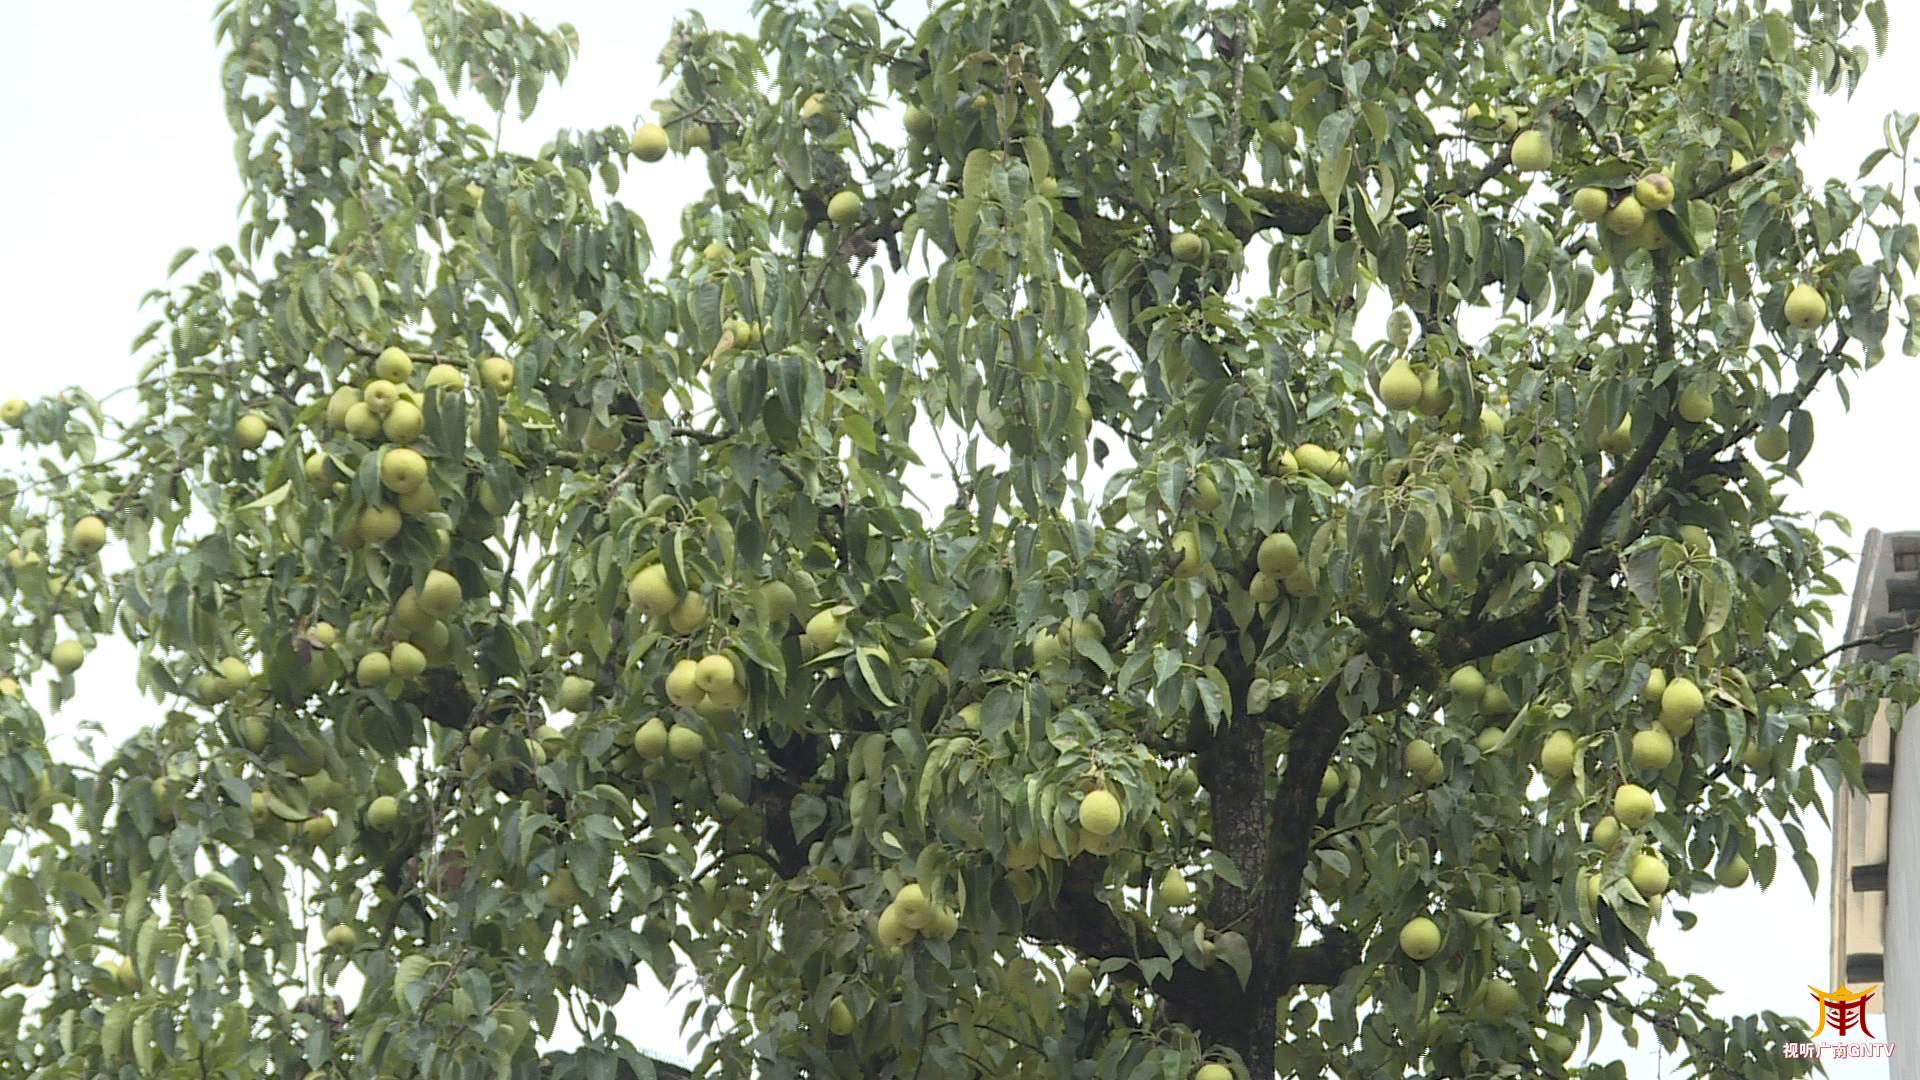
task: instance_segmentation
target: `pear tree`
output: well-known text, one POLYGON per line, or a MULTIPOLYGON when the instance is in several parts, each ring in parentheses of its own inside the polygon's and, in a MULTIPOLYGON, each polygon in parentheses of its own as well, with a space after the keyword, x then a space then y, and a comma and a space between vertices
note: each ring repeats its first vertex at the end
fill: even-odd
POLYGON ((330 0, 254 0, 213 7, 244 203, 234 236, 181 238, 120 397, 99 386, 0 403, 0 1031, 11 1076, 571 1078, 653 1075, 619 1003, 652 980, 682 986, 700 1075, 735 1077, 1625 1077, 1599 1040, 1614 1028, 1653 1035, 1700 1076, 1799 1077, 1800 1011, 1738 1017, 1652 948, 1655 925, 1684 931, 1701 895, 1817 877, 1802 822, 1860 773, 1857 743, 1879 699, 1913 699, 1906 663, 1841 663, 1826 641, 1840 557, 1785 488, 1814 446, 1809 396, 1866 380, 1897 324, 1914 353, 1916 227, 1902 216, 1914 117, 1895 117, 1856 180, 1815 182, 1803 158, 1819 95, 1852 88, 1889 18, 1885 0, 1756 3, 962 0, 930 5, 764 0, 748 33, 681 17, 660 54, 659 100, 603 102, 605 123, 520 147, 496 134, 581 63, 626 64, 648 42, 594 42, 485 1, 411 5, 430 63, 403 56, 372 8, 330 0), (126 655, 149 711, 107 740, 62 706, 126 655))

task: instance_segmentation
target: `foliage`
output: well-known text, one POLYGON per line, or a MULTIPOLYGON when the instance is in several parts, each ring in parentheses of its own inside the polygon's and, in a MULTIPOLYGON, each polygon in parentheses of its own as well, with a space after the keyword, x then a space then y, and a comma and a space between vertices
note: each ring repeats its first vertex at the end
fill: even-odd
POLYGON ((710 176, 670 252, 649 242, 651 128, 562 132, 531 156, 500 149, 497 118, 566 76, 578 42, 475 0, 415 0, 440 81, 394 57, 379 16, 321 0, 222 0, 223 84, 247 201, 235 243, 177 257, 139 352, 138 415, 121 423, 83 389, 0 409, 25 464, 1 481, 0 760, 8 1077, 650 1076, 612 1009, 648 973, 700 989, 687 1014, 711 1075, 1185 1077, 1212 1060, 1243 1076, 1626 1075, 1568 1049, 1612 1026, 1651 1031, 1703 1076, 1793 1077, 1800 1018, 1721 1014, 1709 986, 1652 958, 1645 936, 1743 864, 1764 888, 1791 862, 1815 884, 1801 819, 1860 770, 1855 743, 1881 697, 1911 698, 1906 664, 1836 664, 1822 642, 1839 558, 1777 491, 1812 448, 1807 395, 1872 367, 1897 319, 1912 337, 1920 236, 1876 170, 1906 163, 1915 119, 1896 118, 1856 184, 1810 185, 1800 164, 1812 91, 1851 87, 1866 60, 1853 24, 1886 34, 1883 0, 1574 2, 950 0, 910 27, 901 8, 766 0, 752 37, 680 21, 662 58, 671 94, 642 116, 710 176), (154 722, 87 761, 53 757, 74 656, 115 635, 135 645, 154 722), (1607 848, 1589 839, 1628 781, 1656 793, 1658 812, 1607 848), (1661 729, 1679 750, 1660 768, 1633 766, 1631 736, 1661 729), (1804 329, 1782 307, 1802 282, 1827 305, 1804 329), (1703 708, 1645 691, 1650 679, 1697 684, 1703 708), (1589 187, 1607 217, 1588 225, 1570 206, 1589 187))

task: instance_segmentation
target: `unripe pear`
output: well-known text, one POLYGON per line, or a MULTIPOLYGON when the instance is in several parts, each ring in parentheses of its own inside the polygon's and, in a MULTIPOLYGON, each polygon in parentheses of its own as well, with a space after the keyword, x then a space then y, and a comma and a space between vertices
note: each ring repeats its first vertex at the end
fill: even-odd
POLYGON ((397 823, 400 816, 399 800, 392 796, 382 795, 371 801, 366 812, 366 821, 370 828, 382 831, 391 830, 397 823))
POLYGON ((309 843, 316 844, 324 843, 331 835, 335 829, 334 819, 324 812, 309 816, 301 825, 302 834, 309 843))
POLYGON ((497 392, 503 395, 513 390, 516 378, 515 367, 511 360, 499 356, 490 356, 481 360, 480 373, 482 381, 497 392))
POLYGON ((1613 801, 1614 815, 1623 827, 1634 830, 1641 828, 1654 817, 1655 807, 1651 793, 1637 784, 1624 784, 1615 790, 1613 801))
POLYGON ((1674 757, 1675 748, 1673 739, 1666 730, 1657 727, 1636 732, 1632 738, 1630 758, 1634 769, 1657 771, 1665 769, 1674 757))
POLYGON ((1202 236, 1189 232, 1182 232, 1175 235, 1170 242, 1170 251, 1174 258, 1182 263, 1195 264, 1203 262, 1207 254, 1207 242, 1202 236))
POLYGON ((702 594, 690 591, 673 609, 668 616, 668 624, 677 634, 688 635, 696 633, 705 627, 708 621, 708 606, 702 594))
POLYGON ((341 386, 335 390, 329 398, 326 416, 328 427, 337 431, 348 429, 347 414, 353 405, 361 403, 362 399, 361 391, 357 387, 349 386, 341 386))
POLYGON ((1635 186, 1635 197, 1646 211, 1657 211, 1665 209, 1673 203, 1675 196, 1675 188, 1671 179, 1662 172, 1654 172, 1643 176, 1635 186))
POLYGON ((1422 382, 1420 376, 1414 372, 1406 358, 1402 356, 1396 358, 1379 380, 1379 395, 1383 404, 1394 411, 1406 411, 1412 409, 1420 402, 1422 394, 1422 382))
POLYGON ((391 649, 389 658, 393 677, 404 680, 416 678, 425 671, 427 664, 425 654, 414 644, 402 641, 394 644, 391 649))
POLYGON ((444 570, 435 569, 429 572, 419 591, 419 602, 422 609, 437 619, 446 619, 458 612, 464 600, 463 592, 457 579, 444 570))
POLYGON ((1627 876, 1643 898, 1651 899, 1667 891, 1671 880, 1671 873, 1665 861, 1656 855, 1644 851, 1635 856, 1627 876))
POLYGON ((932 907, 921 886, 913 881, 902 886, 892 903, 898 910, 902 924, 916 931, 925 930, 932 920, 932 907))
POLYGON ((646 123, 637 127, 633 133, 630 142, 632 152, 643 161, 651 163, 661 160, 668 152, 669 144, 667 132, 662 126, 656 123, 646 123))
POLYGON ((1600 221, 1607 213, 1610 208, 1609 196, 1606 190, 1596 187, 1585 187, 1576 192, 1572 200, 1572 208, 1577 216, 1589 223, 1600 221))
POLYGON ((391 680, 393 673, 391 661, 385 653, 375 651, 363 655, 357 663, 356 672, 356 681, 363 687, 381 687, 391 680))
POLYGON ((91 556, 103 548, 107 539, 107 529, 103 520, 98 516, 88 515, 77 520, 70 530, 68 540, 70 549, 83 557, 91 556))
POLYGON ((628 603, 647 615, 656 617, 669 614, 679 603, 679 596, 673 591, 664 564, 654 563, 642 569, 630 580, 627 590, 628 603))
POLYGON ((1191 889, 1177 867, 1169 867, 1160 887, 1160 895, 1171 906, 1182 906, 1188 903, 1191 898, 1191 889))
POLYGON ((1617 236, 1632 236, 1638 233, 1647 220, 1646 211, 1636 196, 1629 195, 1622 198, 1606 215, 1604 220, 1606 228, 1617 236))
POLYGON ((1222 1063, 1210 1062, 1200 1066, 1193 1075, 1193 1080, 1235 1080, 1230 1068, 1222 1063))
POLYGON ((665 681, 665 687, 669 700, 675 705, 690 707, 698 703, 703 693, 698 684, 698 662, 691 659, 681 659, 670 669, 665 681))
POLYGON ((1797 285, 1790 291, 1784 306, 1785 317, 1793 327, 1804 330, 1812 329, 1818 326, 1825 320, 1827 313, 1827 304, 1823 295, 1812 286, 1803 283, 1797 285))
POLYGON ((1651 668, 1640 694, 1641 700, 1650 703, 1661 702, 1668 685, 1667 677, 1662 668, 1651 668))
POLYGON ((1258 570, 1249 581, 1248 590, 1250 597, 1258 604, 1269 604, 1277 601, 1280 591, 1280 582, 1273 576, 1258 570))
POLYGON ((1689 678, 1681 677, 1670 681, 1660 696, 1660 722, 1671 734, 1680 735, 1691 729, 1696 718, 1704 709, 1704 697, 1697 685, 1689 678))
POLYGON ((425 421, 423 411, 410 401, 402 400, 395 403, 382 424, 382 433, 389 442, 402 446, 410 445, 423 434, 425 421))
POLYGON ((1564 728, 1550 734, 1543 744, 1540 756, 1540 765, 1543 773, 1553 780, 1561 780, 1571 775, 1574 768, 1576 748, 1573 734, 1564 728))
POLYGON ((1552 145, 1546 134, 1536 129, 1520 133, 1514 140, 1511 149, 1511 160, 1516 171, 1523 173, 1545 171, 1551 167, 1554 159, 1552 145))
POLYGON ((362 394, 362 403, 374 417, 384 419, 396 402, 400 400, 399 387, 385 379, 374 379, 367 384, 362 394))
POLYGON ((842 631, 842 621, 837 613, 829 607, 820 611, 810 618, 804 630, 804 635, 808 643, 818 652, 825 652, 838 644, 842 631))
POLYGON ((890 904, 881 913, 878 919, 876 938, 884 946, 892 948, 903 947, 912 943, 916 935, 915 931, 903 923, 901 913, 896 905, 890 904))
POLYGON ((1770 463, 1777 462, 1786 457, 1790 450, 1790 441, 1788 433, 1785 428, 1777 424, 1772 424, 1762 429, 1755 438, 1754 445, 1757 456, 1770 463))
POLYGON ((1414 961, 1424 961, 1437 954, 1442 942, 1441 930, 1433 920, 1425 916, 1419 916, 1407 922, 1400 931, 1399 942, 1403 952, 1414 961))
POLYGON ((706 746, 704 738, 697 730, 682 724, 675 724, 668 733, 668 752, 676 761, 689 762, 697 759, 705 753, 706 746))
POLYGON ((828 1015, 828 1027, 831 1034, 837 1037, 844 1037, 852 1033, 855 1026, 855 1017, 844 997, 835 996, 830 1005, 828 1015))
POLYGON ((833 195, 828 204, 828 217, 836 225, 847 226, 857 222, 861 217, 864 209, 862 197, 857 191, 843 190, 833 195))
POLYGON ((704 693, 715 693, 732 684, 737 676, 734 662, 726 654, 711 654, 698 661, 695 672, 695 684, 704 693))
POLYGON ((581 712, 591 704, 595 685, 592 680, 576 675, 567 675, 562 680, 556 701, 560 708, 570 712, 581 712))
POLYGON ((911 105, 905 110, 904 123, 906 131, 913 140, 924 143, 930 140, 935 132, 935 120, 931 112, 919 105, 911 105))
POLYGON ((1122 822, 1122 807, 1114 795, 1103 788, 1088 793, 1080 804, 1080 827, 1094 836, 1103 837, 1113 835, 1122 822))
POLYGON ((1506 734, 1506 730, 1496 725, 1490 725, 1483 728, 1476 737, 1475 742, 1476 746, 1483 755, 1492 754, 1498 749, 1506 734))
POLYGON ((1092 990, 1095 980, 1095 973, 1088 964, 1075 964, 1067 969, 1065 977, 1065 985, 1067 992, 1077 996, 1087 994, 1092 990))
POLYGON ((1476 667, 1470 665, 1455 669, 1449 680, 1449 687, 1454 694, 1468 701, 1478 702, 1487 690, 1488 685, 1484 677, 1476 667))
POLYGON ((457 393, 465 388, 465 375, 458 367, 444 363, 437 363, 430 368, 424 380, 424 385, 427 390, 441 389, 457 393))
POLYGON ((668 755, 671 738, 668 727, 659 716, 650 718, 636 729, 632 739, 633 750, 645 760, 658 760, 668 755))
POLYGON ((1408 773, 1418 777, 1429 775, 1440 763, 1437 753, 1431 743, 1423 739, 1415 739, 1408 744, 1403 752, 1403 763, 1408 773))
POLYGON ((1595 823, 1591 835, 1592 842, 1603 850, 1610 850, 1617 845, 1622 835, 1620 823, 1613 815, 1604 815, 1595 823))
POLYGON ((1172 547, 1179 557, 1173 572, 1176 578, 1188 578, 1198 575, 1204 567, 1202 551, 1198 538, 1191 530, 1180 530, 1173 536, 1172 547))
POLYGON ((263 444, 269 431, 269 427, 265 418, 256 413, 249 413, 242 416, 236 421, 233 433, 235 442, 242 450, 253 451, 263 444))
POLYGON ((25 415, 28 409, 27 401, 20 399, 8 399, 0 403, 0 422, 10 427, 17 428, 23 426, 25 415))
POLYGON ((379 469, 382 486, 397 495, 402 495, 413 491, 425 483, 429 468, 425 459, 418 451, 403 446, 389 449, 382 454, 379 469))
POLYGON ((1509 714, 1513 708, 1512 701, 1506 690, 1497 683, 1489 683, 1480 698, 1477 708, 1480 714, 1488 716, 1499 716, 1509 714))
POLYGON ((356 517, 353 530, 362 541, 375 544, 383 544, 397 536, 403 527, 404 517, 396 506, 376 505, 365 506, 356 517))
POLYGON ((349 951, 355 948, 358 940, 357 933, 352 926, 344 924, 336 924, 325 932, 324 939, 327 948, 337 951, 349 951))
POLYGON ((1257 563, 1260 571, 1282 580, 1300 566, 1300 555, 1296 542, 1285 532, 1276 532, 1267 536, 1262 542, 1257 553, 1257 563))
POLYGON ((413 365, 412 357, 405 351, 397 347, 388 347, 379 354, 372 366, 374 374, 379 378, 398 384, 406 382, 410 377, 413 365))
POLYGON ((1711 392, 1696 384, 1691 384, 1682 389, 1678 399, 1677 407, 1679 414, 1686 422, 1694 424, 1702 423, 1711 418, 1714 404, 1711 392))
POLYGON ((1744 884, 1749 879, 1750 869, 1744 857, 1736 854, 1723 866, 1716 871, 1715 877, 1716 883, 1725 888, 1736 888, 1744 884))
POLYGON ((49 661, 58 673, 66 676, 79 669, 85 661, 85 650, 79 641, 71 639, 59 641, 49 653, 49 661))

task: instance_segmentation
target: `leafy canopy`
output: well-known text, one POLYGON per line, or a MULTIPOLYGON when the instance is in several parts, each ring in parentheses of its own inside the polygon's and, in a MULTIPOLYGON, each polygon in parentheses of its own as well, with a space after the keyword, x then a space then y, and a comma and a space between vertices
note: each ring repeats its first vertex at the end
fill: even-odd
POLYGON ((567 75, 579 43, 479 0, 415 2, 440 80, 398 58, 373 11, 323 0, 221 0, 222 78, 246 197, 236 239, 170 266, 127 417, 81 390, 0 407, 14 464, 0 484, 0 783, 5 1076, 651 1076, 613 1010, 639 978, 688 985, 706 1073, 729 1076, 1625 1076, 1581 1050, 1609 1026, 1652 1031, 1703 1076, 1799 1076, 1797 1017, 1731 1018, 1645 944, 1656 919, 1689 924, 1692 896, 1816 869, 1798 821, 1861 770, 1854 743, 1881 695, 1909 696, 1904 667, 1833 664, 1822 643, 1837 556, 1778 494, 1813 443, 1806 397, 1871 367, 1897 317, 1912 331, 1920 237, 1878 172, 1906 164, 1915 119, 1897 117, 1856 184, 1808 182, 1809 94, 1853 86, 1865 61, 1855 22, 1886 35, 1882 0, 1584 2, 951 0, 930 10, 764 0, 753 36, 679 21, 663 56, 668 98, 522 155, 499 148, 499 118, 567 75), (109 635, 133 644, 152 720, 88 760, 48 750, 75 732, 58 710, 109 635), (705 164, 708 184, 663 252, 653 167, 671 154, 705 164))

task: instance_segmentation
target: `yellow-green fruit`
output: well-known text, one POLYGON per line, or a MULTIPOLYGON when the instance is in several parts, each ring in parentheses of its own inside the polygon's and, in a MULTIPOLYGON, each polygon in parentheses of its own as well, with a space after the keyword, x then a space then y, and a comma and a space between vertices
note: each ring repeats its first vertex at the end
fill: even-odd
POLYGON ((730 249, 721 240, 711 240, 702 250, 702 256, 705 261, 713 265, 723 264, 731 260, 732 256, 730 249))
POLYGON ((1383 404, 1394 411, 1404 411, 1414 408, 1420 401, 1422 394, 1422 379, 1413 370, 1405 356, 1397 357, 1381 376, 1379 382, 1379 395, 1383 404))
POLYGON ((1573 773, 1576 749, 1574 736, 1570 731, 1563 729, 1552 732, 1543 743, 1539 759, 1542 772, 1552 780, 1564 779, 1573 773))
POLYGON ((1675 749, 1673 738, 1665 729, 1656 727, 1634 733, 1631 743, 1631 761, 1634 768, 1642 770, 1663 770, 1673 760, 1675 749))
POLYGON ((1160 895, 1169 905, 1182 906, 1191 900, 1191 890, 1187 882, 1176 867, 1169 867, 1160 887, 1160 895))
POLYGON ((904 125, 910 137, 916 141, 925 143, 931 139, 935 131, 935 121, 931 112, 917 105, 911 105, 905 110, 904 125))
POLYGON ((837 1037, 844 1037, 852 1033, 855 1026, 855 1018, 849 1005, 843 997, 837 996, 831 1002, 828 1013, 828 1027, 831 1034, 837 1037))
POLYGON ((668 733, 668 752, 676 761, 690 762, 704 755, 706 747, 704 738, 698 731, 685 725, 674 725, 668 733))
POLYGON ((890 904, 878 917, 876 937, 883 946, 894 948, 903 947, 912 943, 916 935, 914 930, 904 924, 897 906, 890 904))
POLYGON ((413 361, 409 354, 399 347, 388 347, 381 352, 373 363, 373 372, 377 377, 397 384, 406 382, 412 373, 413 361))
POLYGON ((69 639, 58 642, 49 653, 49 660, 56 671, 63 675, 71 674, 82 666, 85 658, 84 648, 78 640, 69 639))
POLYGON ((69 533, 69 547, 80 556, 91 556, 103 548, 107 539, 107 530, 104 521, 97 516, 88 515, 75 522, 69 533))
POLYGON ((1511 149, 1511 159, 1516 170, 1522 173, 1544 171, 1551 167, 1554 159, 1552 145, 1545 133, 1535 130, 1521 132, 1514 140, 1511 149))
POLYGON ((1280 591, 1280 582, 1273 576, 1258 570, 1250 580, 1248 586, 1249 595, 1257 604, 1268 604, 1277 601, 1280 591))
POLYGON ((925 929, 932 922, 932 907, 921 886, 917 883, 909 882, 902 887, 892 903, 898 910, 902 923, 909 928, 917 931, 925 929))
POLYGON ((1718 869, 1715 875, 1716 883, 1725 888, 1736 888, 1744 884, 1749 878, 1750 868, 1744 857, 1735 854, 1726 864, 1718 869))
POLYGON ((1399 935, 1399 942, 1403 952, 1414 961, 1425 961, 1438 953, 1442 940, 1440 929, 1432 919, 1421 915, 1411 920, 1404 925, 1399 935))
POLYGON ((772 580, 762 587, 762 592, 767 602, 770 621, 776 625, 785 624, 799 607, 797 597, 792 588, 786 582, 779 580, 772 580))
POLYGON ((1490 725, 1482 729, 1475 738, 1475 745, 1483 755, 1494 753, 1505 738, 1506 732, 1504 728, 1498 726, 1490 725))
POLYGON ((1050 199, 1057 198, 1060 190, 1057 178, 1050 176, 1040 178, 1036 185, 1036 192, 1043 197, 1050 199))
POLYGON ((382 686, 391 680, 394 672, 390 658, 384 652, 371 652, 362 656, 356 665, 356 680, 362 687, 375 687, 382 686))
POLYGON ((1296 542, 1285 532, 1276 532, 1267 536, 1262 542, 1257 553, 1257 563, 1260 571, 1278 578, 1285 578, 1300 567, 1300 555, 1296 542))
POLYGON ((1818 290, 1807 284, 1798 284, 1791 290, 1785 302, 1783 313, 1792 327, 1804 330, 1816 328, 1825 320, 1827 313, 1827 304, 1823 296, 1818 290))
POLYGON ((138 988, 140 981, 135 967, 130 959, 122 958, 113 965, 112 972, 114 980, 118 988, 124 992, 130 992, 138 988))
POLYGON ((1636 196, 1628 195, 1620 200, 1605 216, 1605 227, 1616 236, 1631 236, 1637 234, 1647 220, 1646 211, 1636 196))
POLYGON ((416 517, 426 514, 438 508, 439 504, 438 494, 430 483, 423 483, 412 491, 397 495, 394 500, 395 507, 403 516, 416 517))
POLYGON ((462 391, 465 386, 465 375, 460 369, 450 364, 438 363, 430 368, 423 383, 427 390, 443 389, 454 392, 462 391))
POLYGON ((1451 407, 1453 400, 1453 392, 1444 386, 1438 369, 1429 369, 1421 378, 1421 393, 1416 406, 1422 414, 1432 417, 1442 417, 1451 407))
POLYGON ((1418 777, 1430 775, 1440 764, 1437 753, 1431 743, 1423 739, 1415 739, 1408 744, 1403 752, 1403 765, 1408 773, 1418 777))
POLYGON ((666 155, 669 145, 667 131, 658 123, 645 123, 636 128, 631 138, 631 148, 633 153, 644 162, 657 162, 666 155))
POLYGON ((1203 513, 1211 513, 1219 508, 1223 501, 1216 482, 1204 471, 1195 476, 1193 484, 1193 505, 1203 513))
POLYGON ((415 442, 424 431, 424 415, 419 407, 411 402, 403 400, 395 403, 382 425, 382 433, 389 442, 405 446, 415 442))
POLYGON ((1632 448, 1632 416, 1627 414, 1618 426, 1602 435, 1598 444, 1602 450, 1617 456, 1627 454, 1632 448))
POLYGON ((1640 694, 1641 700, 1650 703, 1656 703, 1662 701, 1668 685, 1668 679, 1662 668, 1651 668, 1640 694))
POLYGON ((302 834, 309 843, 318 844, 325 842, 335 830, 334 818, 325 813, 318 813, 307 818, 301 824, 302 834))
POLYGON ((326 931, 324 937, 325 943, 328 948, 338 951, 349 951, 355 948, 358 940, 357 933, 352 926, 344 924, 336 924, 326 931))
POLYGON ((242 416, 236 421, 233 433, 236 445, 247 451, 255 450, 264 443, 269 430, 267 421, 257 413, 249 413, 242 416))
POLYGON ((1654 816, 1655 810, 1653 798, 1650 792, 1636 784, 1625 784, 1616 789, 1613 800, 1614 815, 1624 828, 1636 830, 1645 825, 1654 816))
POLYGON ((1096 789, 1088 794, 1080 803, 1080 825, 1083 830, 1095 836, 1106 837, 1116 832, 1122 822, 1122 808, 1117 798, 1105 789, 1096 789))
POLYGON ((348 413, 354 405, 362 402, 362 394, 358 388, 351 386, 343 386, 336 389, 329 398, 326 415, 328 426, 334 430, 348 430, 348 413))
POLYGON ((390 830, 398 823, 400 815, 399 800, 392 796, 383 795, 376 798, 369 803, 366 813, 366 821, 369 827, 382 831, 390 830))
POLYGON ((591 703, 595 686, 594 681, 575 675, 568 675, 563 678, 557 697, 559 707, 570 712, 579 712, 587 708, 591 703))
POLYGON ((456 578, 444 570, 435 569, 429 572, 419 591, 419 602, 423 611, 438 619, 445 619, 455 614, 460 608, 464 600, 463 592, 456 578))
POLYGON ((9 399, 0 403, 0 422, 15 428, 22 427, 28 406, 23 399, 9 399))
POLYGON ((1339 794, 1344 784, 1344 776, 1337 767, 1330 764, 1326 768, 1323 774, 1319 789, 1319 797, 1323 799, 1331 798, 1339 794))
POLYGON ((806 625, 804 633, 807 642, 818 652, 824 652, 834 647, 839 641, 842 630, 842 620, 831 608, 820 611, 810 618, 806 625))
POLYGON ((1519 993, 1511 984, 1499 979, 1491 979, 1481 987, 1476 997, 1479 1012, 1489 1021, 1497 1023, 1508 1019, 1518 1011, 1521 1005, 1519 993))
POLYGON ((1478 668, 1468 665, 1455 670, 1449 678, 1449 687, 1454 694, 1464 699, 1476 702, 1481 699, 1487 688, 1486 680, 1478 668))
POLYGON ((1206 258, 1208 244, 1202 236, 1189 232, 1175 234, 1170 243, 1170 251, 1174 258, 1183 263, 1196 264, 1201 262, 1206 258))
POLYGON ((1660 696, 1660 724, 1677 737, 1691 729, 1696 718, 1704 709, 1704 696, 1693 680, 1681 677, 1670 681, 1660 696))
POLYGON ((663 564, 656 563, 643 568, 629 582, 627 592, 629 604, 647 615, 656 617, 666 615, 679 603, 679 597, 672 588, 663 564))
POLYGON ((864 207, 862 197, 857 191, 844 190, 835 194, 828 202, 828 217, 836 225, 845 226, 853 224, 861 218, 864 207))
POLYGON ((1628 878, 1643 898, 1650 899, 1666 892, 1671 880, 1671 873, 1664 860, 1653 854, 1642 852, 1635 857, 1628 874, 1628 878))
POLYGON ((1786 456, 1791 448, 1788 432, 1781 425, 1775 424, 1763 428, 1754 439, 1755 454, 1767 462, 1778 462, 1786 456))
POLYGON ((636 730, 632 739, 633 749, 643 758, 649 760, 657 760, 669 753, 670 733, 666 724, 657 716, 649 719, 636 730))
POLYGON ((1193 1076, 1193 1080, 1235 1080, 1230 1068, 1223 1064, 1215 1062, 1208 1062, 1197 1069, 1193 1076))
POLYGON ((698 661, 695 672, 695 684, 704 693, 715 693, 732 684, 736 677, 735 665, 729 657, 723 654, 711 654, 698 661))
POLYGON ((377 439, 382 433, 382 419, 364 402, 357 402, 347 410, 344 423, 345 430, 355 438, 363 440, 377 439))
POLYGON ((243 689, 251 683, 252 674, 245 661, 238 657, 229 656, 221 660, 217 666, 220 677, 231 688, 236 690, 243 689))
POLYGON ((810 120, 824 115, 830 119, 834 119, 828 111, 824 93, 816 92, 807 97, 798 110, 800 118, 804 121, 810 120))
POLYGON ((668 616, 669 625, 677 634, 688 635, 698 632, 706 626, 708 621, 708 606, 703 595, 697 592, 689 592, 673 609, 668 616))
POLYGON ((1572 200, 1572 208, 1578 217, 1590 223, 1599 221, 1606 215, 1610 207, 1609 197, 1606 190, 1596 187, 1585 187, 1576 192, 1572 200))
POLYGON ((396 402, 400 400, 399 387, 387 380, 375 378, 368 383, 363 392, 362 402, 375 417, 384 418, 396 402))
POLYGON ((390 654, 391 674, 398 679, 412 679, 422 674, 426 668, 427 662, 425 655, 418 647, 408 642, 398 642, 393 645, 390 654))
POLYGON ((1196 535, 1190 530, 1181 530, 1174 535, 1172 543, 1173 550, 1178 553, 1179 559, 1174 569, 1174 576, 1181 578, 1189 578, 1199 574, 1204 566, 1200 543, 1196 535))
POLYGON ((1549 1032, 1542 1037, 1542 1043, 1547 1055, 1554 1061, 1564 1063, 1570 1059, 1576 1048, 1572 1039, 1560 1032, 1549 1032))
POLYGON ((1696 424, 1704 422, 1713 415, 1713 395, 1697 385, 1689 385, 1681 391, 1678 401, 1678 412, 1686 422, 1696 424))
POLYGON ((513 389, 515 381, 515 365, 508 359, 498 356, 490 356, 481 360, 480 373, 482 381, 499 393, 504 395, 513 389))
POLYGON ((1095 980, 1095 972, 1088 964, 1075 964, 1067 969, 1065 977, 1065 985, 1067 992, 1077 996, 1087 994, 1092 990, 1095 980))
POLYGON ((1595 823, 1591 836, 1592 842, 1603 850, 1611 850, 1616 846, 1623 834, 1619 821, 1612 815, 1605 815, 1595 823))
POLYGON ((1047 667, 1063 659, 1067 649, 1067 644, 1063 635, 1043 629, 1035 634, 1031 643, 1034 665, 1038 667, 1047 667))
POLYGON ((406 447, 397 447, 386 450, 381 456, 379 469, 382 485, 397 495, 403 495, 415 490, 426 482, 428 467, 426 460, 419 452, 406 447))
POLYGON ((1512 711, 1513 705, 1510 697, 1505 689, 1496 682, 1487 686, 1478 703, 1478 710, 1481 714, 1492 716, 1504 715, 1512 711))
POLYGON ((698 662, 691 659, 680 659, 669 671, 665 680, 665 688, 670 701, 677 706, 690 707, 698 703, 703 693, 698 684, 698 662))
POLYGON ((384 505, 371 505, 363 508, 355 520, 354 529, 360 539, 370 543, 383 544, 398 535, 403 525, 403 515, 397 507, 384 505))
POLYGON ((1655 172, 1643 176, 1636 185, 1634 195, 1644 209, 1650 211, 1659 211, 1673 204, 1675 196, 1675 188, 1671 179, 1663 173, 1655 172))

